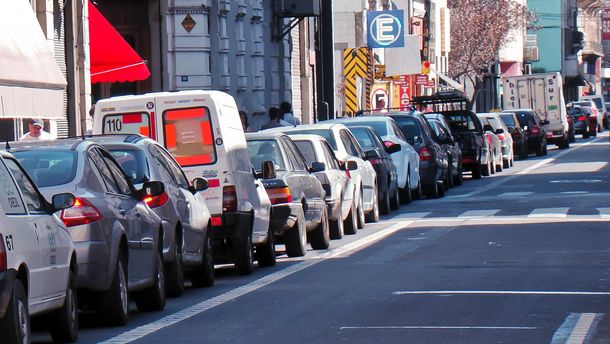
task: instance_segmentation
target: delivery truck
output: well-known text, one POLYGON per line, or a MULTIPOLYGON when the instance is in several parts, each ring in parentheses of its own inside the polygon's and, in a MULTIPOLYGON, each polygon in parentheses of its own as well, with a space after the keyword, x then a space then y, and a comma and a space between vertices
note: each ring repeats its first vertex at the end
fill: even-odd
POLYGON ((568 133, 569 129, 568 116, 564 99, 563 92, 562 78, 560 73, 555 72, 553 73, 544 73, 503 77, 503 93, 504 109, 508 110, 525 109, 530 109, 536 112, 542 121, 544 128, 547 133, 547 142, 551 144, 555 144, 560 148, 569 148, 569 137, 568 133))

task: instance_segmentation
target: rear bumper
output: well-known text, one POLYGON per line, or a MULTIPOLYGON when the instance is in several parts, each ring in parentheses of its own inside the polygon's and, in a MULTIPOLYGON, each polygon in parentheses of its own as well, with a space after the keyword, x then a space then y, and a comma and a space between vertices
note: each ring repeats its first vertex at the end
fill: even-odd
POLYGON ((270 219, 270 226, 273 234, 279 236, 283 236, 287 230, 292 229, 297 222, 299 209, 301 208, 301 203, 285 203, 281 204, 277 204, 272 206, 270 219))
POLYGON ((10 300, 12 293, 14 283, 17 275, 17 271, 13 269, 10 269, 0 273, 0 319, 4 317, 6 313, 10 300))
POLYGON ((215 241, 222 241, 226 239, 230 240, 234 247, 245 244, 246 235, 250 233, 252 221, 252 214, 249 212, 226 212, 221 215, 222 219, 222 226, 217 226, 213 227, 213 236, 215 241))
POLYGON ((75 280, 76 287, 94 290, 106 290, 112 281, 109 274, 111 270, 109 266, 110 262, 110 248, 102 241, 88 241, 86 242, 75 242, 75 250, 77 257, 77 274, 75 280))

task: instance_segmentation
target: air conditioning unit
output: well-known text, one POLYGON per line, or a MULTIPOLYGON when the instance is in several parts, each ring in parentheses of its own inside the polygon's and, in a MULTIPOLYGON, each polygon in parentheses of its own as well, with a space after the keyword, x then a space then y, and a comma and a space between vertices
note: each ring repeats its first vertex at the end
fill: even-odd
POLYGON ((320 0, 281 0, 280 3, 281 8, 280 10, 282 17, 305 17, 320 16, 320 0))

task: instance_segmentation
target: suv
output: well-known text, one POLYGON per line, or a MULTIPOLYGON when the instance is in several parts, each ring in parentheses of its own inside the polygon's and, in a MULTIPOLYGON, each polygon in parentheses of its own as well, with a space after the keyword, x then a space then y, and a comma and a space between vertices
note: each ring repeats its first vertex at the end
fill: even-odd
POLYGON ((96 309, 101 318, 113 324, 120 325, 127 323, 129 312, 128 291, 133 291, 139 311, 164 310, 166 300, 163 261, 162 221, 145 202, 146 198, 154 199, 165 192, 163 182, 145 182, 140 190, 136 190, 110 152, 100 145, 89 140, 77 139, 63 139, 14 145, 11 151, 30 175, 43 194, 47 196, 60 192, 71 191, 76 197, 75 205, 60 214, 76 246, 77 266, 76 286, 79 290, 81 309, 96 309))
POLYGON ((424 114, 425 117, 434 135, 434 139, 446 150, 451 163, 451 170, 453 173, 453 185, 461 185, 463 181, 462 154, 459 144, 455 139, 449 129, 449 125, 446 120, 445 117, 439 114, 432 114, 424 114))
POLYGON ((522 128, 527 132, 528 140, 528 152, 530 153, 534 152, 538 156, 547 155, 547 140, 546 142, 547 133, 544 127, 548 122, 540 119, 536 112, 530 109, 510 109, 503 112, 515 113, 522 128))
POLYGON ((516 114, 511 112, 507 112, 498 114, 507 127, 513 139, 513 154, 516 152, 519 159, 523 160, 528 158, 528 138, 527 133, 520 124, 516 114))
POLYGON ((139 135, 109 135, 89 139, 100 144, 110 151, 136 187, 141 187, 145 181, 160 181, 164 183, 166 192, 157 198, 146 201, 149 206, 162 220, 163 230, 163 253, 165 265, 167 293, 171 296, 180 296, 184 290, 184 270, 189 271, 192 284, 196 287, 212 286, 214 282, 214 265, 211 246, 212 242, 210 215, 202 193, 207 187, 208 182, 201 177, 195 178, 192 186, 175 160, 162 146, 152 139, 139 135))
POLYGON ((488 166, 490 158, 489 149, 483 128, 480 121, 474 112, 467 110, 452 110, 441 112, 449 124, 449 128, 452 134, 460 144, 462 155, 462 165, 464 170, 472 171, 472 177, 475 179, 480 179, 483 171, 483 166, 488 166))
POLYGON ((608 111, 606 102, 605 101, 603 96, 599 95, 589 95, 587 96, 582 96, 581 95, 580 100, 588 100, 594 103, 596 108, 603 116, 603 120, 602 120, 604 128, 608 129, 610 123, 609 118, 610 120, 610 111, 608 111))
POLYGON ((0 152, 0 178, 4 190, 0 194, 0 332, 3 338, 1 342, 16 343, 30 343, 30 316, 47 314, 53 340, 57 342, 71 342, 76 341, 78 334, 77 296, 74 281, 77 271, 77 258, 74 251, 74 245, 66 227, 53 213, 71 208, 76 198, 68 192, 52 196, 52 204, 48 203, 14 157, 5 152, 0 152))

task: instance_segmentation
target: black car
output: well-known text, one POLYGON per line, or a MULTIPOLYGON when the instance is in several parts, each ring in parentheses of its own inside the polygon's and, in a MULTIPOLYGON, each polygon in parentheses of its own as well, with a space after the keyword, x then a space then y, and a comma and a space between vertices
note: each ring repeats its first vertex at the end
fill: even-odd
POLYGON ((596 123, 597 123, 595 118, 592 114, 590 107, 576 105, 569 109, 569 115, 572 120, 575 134, 582 134, 583 138, 587 138, 592 135, 595 131, 596 123))
POLYGON ((516 114, 511 112, 505 113, 499 113, 500 117, 506 125, 513 139, 513 151, 518 157, 521 160, 527 159, 528 155, 528 136, 527 132, 520 124, 516 114))
POLYGON ((306 255, 305 246, 308 237, 313 249, 325 249, 329 247, 330 239, 328 216, 328 210, 325 199, 326 193, 317 177, 313 174, 295 143, 286 134, 274 132, 246 133, 248 149, 252 165, 263 179, 263 184, 271 201, 272 206, 271 215, 271 233, 281 242, 285 244, 287 255, 292 257, 306 255))
POLYGON ((462 153, 458 142, 456 141, 448 127, 448 124, 443 116, 439 114, 424 114, 432 130, 433 130, 434 138, 447 152, 450 162, 453 180, 452 179, 454 185, 461 185, 463 181, 462 153))
POLYGON ((525 130, 528 136, 528 153, 534 153, 538 156, 547 155, 547 141, 546 139, 547 133, 543 126, 549 123, 540 119, 536 112, 530 109, 518 109, 510 110, 505 110, 505 112, 510 112, 515 113, 520 124, 525 130))
POLYGON ((427 197, 432 198, 436 198, 444 196, 444 191, 449 188, 452 173, 447 153, 433 138, 432 130, 424 117, 420 113, 400 112, 391 112, 386 114, 395 120, 402 131, 407 140, 419 154, 420 160, 420 178, 427 197))
POLYGON ((377 174, 378 188, 378 201, 381 214, 389 214, 391 209, 398 209, 400 203, 397 182, 397 171, 396 167, 392 161, 391 154, 401 150, 401 146, 397 144, 386 146, 381 138, 372 128, 366 126, 354 127, 350 127, 350 130, 356 138, 365 152, 365 159, 371 163, 377 174))

